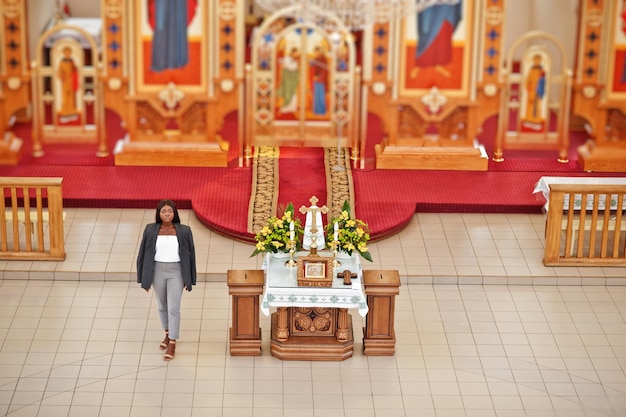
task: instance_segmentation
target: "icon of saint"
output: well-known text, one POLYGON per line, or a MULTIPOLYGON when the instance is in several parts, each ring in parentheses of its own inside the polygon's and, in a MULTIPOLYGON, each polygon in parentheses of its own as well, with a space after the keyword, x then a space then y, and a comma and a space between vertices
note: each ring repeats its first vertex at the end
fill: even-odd
POLYGON ((410 73, 411 78, 417 78, 420 69, 433 67, 436 72, 446 77, 451 77, 450 71, 446 66, 452 62, 453 56, 453 35, 459 23, 462 19, 462 13, 463 5, 462 0, 455 2, 447 1, 433 4, 420 11, 416 14, 417 24, 417 45, 413 63, 415 64, 410 73))
POLYGON ((292 47, 289 52, 281 61, 282 65, 281 66, 279 87, 277 91, 278 96, 281 101, 280 109, 280 113, 295 113, 298 107, 297 98, 297 91, 299 83, 300 71, 299 63, 300 57, 298 48, 292 47))
POLYGON ((313 58, 310 62, 313 90, 313 114, 320 116, 327 114, 326 96, 328 77, 328 61, 320 46, 319 45, 314 47, 314 53, 313 58))
POLYGON ((525 82, 526 92, 525 112, 523 122, 524 126, 533 130, 539 131, 543 130, 544 118, 543 102, 546 91, 546 72, 543 66, 541 54, 535 54, 532 58, 532 64, 527 73, 525 82))
POLYGON ((79 89, 79 72, 72 55, 73 52, 71 47, 67 46, 62 49, 63 55, 58 65, 57 72, 57 76, 60 82, 61 90, 60 108, 58 112, 58 116, 62 122, 67 122, 75 120, 79 117, 79 112, 77 108, 77 101, 76 96, 79 89))

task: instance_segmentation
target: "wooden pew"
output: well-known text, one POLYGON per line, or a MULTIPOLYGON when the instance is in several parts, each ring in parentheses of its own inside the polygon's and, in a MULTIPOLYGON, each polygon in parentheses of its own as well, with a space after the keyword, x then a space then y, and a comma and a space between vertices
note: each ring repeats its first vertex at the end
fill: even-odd
POLYGON ((624 214, 626 209, 626 184, 554 184, 549 185, 550 189, 546 225, 546 239, 543 263, 547 266, 626 266, 626 218, 624 214))
POLYGON ((63 223, 64 219, 62 195, 62 178, 10 177, 0 177, 0 184, 4 198, 0 198, 0 259, 7 260, 64 260, 66 255, 64 249, 64 230, 63 223), (44 222, 49 222, 48 235, 44 235, 44 222), (23 224, 25 233, 20 238, 20 224, 23 224), (11 237, 12 245, 8 244, 11 237), (44 202, 47 198, 47 208, 44 202))

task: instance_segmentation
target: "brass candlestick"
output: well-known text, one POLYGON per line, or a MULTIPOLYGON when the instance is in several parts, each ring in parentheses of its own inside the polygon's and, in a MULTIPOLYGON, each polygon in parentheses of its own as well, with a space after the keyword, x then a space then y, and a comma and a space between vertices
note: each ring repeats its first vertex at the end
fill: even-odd
POLYGON ((341 266, 341 262, 336 258, 338 250, 338 246, 339 242, 336 240, 332 242, 333 252, 333 259, 332 264, 334 268, 340 267, 341 266))
POLYGON ((286 266, 291 268, 297 266, 297 262, 294 259, 295 249, 296 245, 295 244, 295 240, 290 240, 288 244, 289 245, 289 249, 290 259, 284 263, 286 266))

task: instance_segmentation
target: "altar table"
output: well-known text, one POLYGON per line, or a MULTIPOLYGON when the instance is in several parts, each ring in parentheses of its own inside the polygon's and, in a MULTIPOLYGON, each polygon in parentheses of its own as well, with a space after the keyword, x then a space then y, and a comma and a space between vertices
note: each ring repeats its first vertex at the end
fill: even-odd
MULTIPOLYGON (((355 254, 349 258, 339 260, 342 264, 334 269, 332 287, 299 287, 297 283, 297 267, 286 267, 285 262, 289 259, 279 258, 270 254, 266 258, 263 265, 266 277, 266 283, 261 304, 261 311, 266 315, 270 315, 270 306, 278 309, 272 316, 272 322, 270 349, 272 355, 284 360, 343 360, 352 356, 354 341, 351 316, 346 312, 350 308, 356 308, 361 316, 366 317, 368 310, 367 299, 364 294, 362 284, 363 275, 359 257, 355 254), (343 278, 337 278, 337 274, 345 270, 349 270, 356 275, 349 286, 343 285, 343 278)), ((320 251, 319 256, 330 257, 331 253, 320 251)))

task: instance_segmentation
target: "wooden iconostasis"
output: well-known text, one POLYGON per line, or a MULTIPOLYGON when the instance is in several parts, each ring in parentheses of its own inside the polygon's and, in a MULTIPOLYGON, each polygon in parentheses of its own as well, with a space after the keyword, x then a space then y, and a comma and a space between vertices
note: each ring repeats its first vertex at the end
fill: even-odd
POLYGON ((59 3, 43 0, 0 0, 0 127, 5 139, 0 145, 0 164, 19 164, 22 145, 10 128, 15 119, 34 122, 32 152, 41 156, 48 143, 94 143, 100 156, 108 155, 104 110, 118 113, 128 134, 116 145, 115 160, 118 165, 181 165, 226 166, 229 142, 222 137, 223 120, 229 113, 238 112, 239 164, 243 165, 256 145, 327 146, 334 143, 350 148, 355 168, 364 167, 368 120, 380 118, 384 139, 375 145, 377 169, 446 169, 487 170, 487 160, 504 161, 508 149, 554 149, 554 157, 564 163, 570 145, 566 140, 570 129, 585 129, 590 140, 578 150, 578 163, 588 171, 625 171, 626 136, 626 0, 526 0, 449 0, 418 2, 412 13, 393 15, 360 32, 352 32, 325 10, 323 20, 293 20, 285 9, 267 14, 248 0, 187 0, 170 9, 159 0, 67 0, 59 3), (486 122, 498 117, 499 127, 485 147, 476 141, 486 122), (57 3, 67 4, 73 15, 53 26, 57 3))

